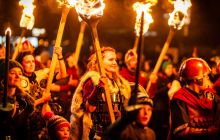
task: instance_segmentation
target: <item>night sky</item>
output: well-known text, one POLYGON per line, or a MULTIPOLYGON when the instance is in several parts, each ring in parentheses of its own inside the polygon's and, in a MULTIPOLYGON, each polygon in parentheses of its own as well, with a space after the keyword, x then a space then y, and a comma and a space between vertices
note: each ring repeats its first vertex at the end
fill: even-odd
MULTIPOLYGON (((175 36, 170 47, 179 48, 181 52, 179 55, 189 55, 192 51, 194 47, 198 47, 198 51, 201 56, 207 57, 207 51, 210 51, 209 55, 220 55, 220 39, 219 35, 220 31, 220 7, 219 9, 220 1, 218 0, 192 0, 191 17, 191 22, 188 28, 189 32, 188 36, 183 36, 183 30, 176 32, 175 36)), ((135 0, 105 0, 106 7, 102 18, 99 22, 98 27, 99 38, 102 45, 111 45, 119 51, 124 52, 133 46, 135 35, 133 30, 136 13, 132 10, 131 5, 135 0)), ((154 51, 155 52, 153 57, 157 57, 159 52, 157 49, 162 47, 166 39, 169 29, 167 23, 167 19, 164 18, 164 14, 169 11, 169 5, 167 5, 165 0, 159 0, 157 5, 152 8, 152 13, 154 22, 149 29, 150 32, 156 33, 156 36, 146 36, 145 39, 144 53, 150 57, 154 51)), ((35 18, 35 23, 34 27, 42 28, 46 28, 47 32, 42 38, 50 41, 55 40, 61 15, 61 10, 58 6, 56 0, 35 0, 36 7, 34 12, 35 18)), ((0 34, 3 35, 7 26, 11 26, 14 35, 20 36, 22 30, 19 26, 19 22, 21 17, 22 8, 18 4, 19 0, 0 0, 0 34)), ((78 22, 76 10, 72 8, 68 16, 63 38, 63 41, 70 40, 70 44, 64 47, 64 51, 74 50, 79 31, 80 23, 78 22)), ((87 52, 89 47, 92 43, 90 32, 91 31, 87 28, 85 35, 82 53, 83 51, 87 52)), ((29 31, 26 36, 31 36, 31 32, 29 31)))

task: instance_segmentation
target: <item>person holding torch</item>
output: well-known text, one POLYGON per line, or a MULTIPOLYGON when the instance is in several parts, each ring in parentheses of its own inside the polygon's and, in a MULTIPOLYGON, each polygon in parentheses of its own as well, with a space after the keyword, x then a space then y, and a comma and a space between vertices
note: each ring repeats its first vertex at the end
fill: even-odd
MULTIPOLYGON (((9 66, 7 78, 8 78, 7 102, 12 106, 12 110, 8 111, 2 110, 0 110, 0 139, 12 139, 12 140, 16 139, 20 139, 24 140, 29 139, 30 130, 28 128, 28 118, 33 111, 34 110, 34 106, 33 104, 34 100, 27 92, 23 91, 20 87, 21 82, 21 78, 24 73, 23 69, 21 65, 21 64, 16 61, 12 60, 9 60, 9 66)), ((0 88, 0 104, 2 104, 3 100, 2 101, 3 91, 3 87, 4 87, 3 83, 4 77, 6 73, 4 69, 5 67, 5 59, 0 59, 0 68, 1 66, 0 73, 0 79, 1 83, 0 88)))
POLYGON ((116 54, 114 49, 110 47, 100 48, 97 30, 97 25, 100 18, 102 17, 105 6, 103 0, 96 0, 92 1, 82 0, 78 0, 75 7, 77 12, 82 19, 86 22, 91 30, 92 35, 93 39, 93 45, 95 52, 91 57, 88 66, 90 74, 85 74, 81 80, 77 88, 72 100, 71 113, 71 134, 73 139, 81 139, 85 140, 90 139, 104 139, 105 134, 108 126, 115 121, 115 117, 119 117, 130 95, 129 89, 130 89, 128 82, 121 77, 117 74, 118 70, 118 66, 116 60, 116 54))
MULTIPOLYGON (((34 102, 35 110, 29 118, 30 119, 29 123, 31 131, 31 135, 33 139, 37 139, 39 138, 39 134, 46 128, 46 125, 40 114, 42 107, 42 105, 52 99, 50 95, 44 96, 45 86, 47 82, 46 78, 48 77, 49 69, 45 68, 37 71, 35 71, 36 66, 35 63, 34 55, 30 52, 23 52, 18 55, 16 60, 21 63, 22 66, 24 70, 24 74, 22 77, 22 83, 20 87, 24 90, 28 92, 34 99, 34 102)), ((55 53, 57 53, 58 57, 62 59, 59 60, 60 70, 56 73, 53 79, 56 80, 66 77, 66 69, 62 54, 62 48, 60 47, 55 47, 55 53)), ((51 88, 53 88, 52 85, 51 88)))
POLYGON ((130 96, 130 87, 128 82, 117 73, 118 67, 116 61, 116 57, 115 50, 110 47, 104 47, 101 49, 104 66, 106 73, 106 77, 102 77, 98 72, 97 59, 95 55, 96 54, 92 54, 89 59, 88 68, 88 72, 83 75, 79 84, 73 96, 71 108, 71 137, 74 139, 81 139, 85 140, 92 139, 104 139, 104 135, 105 137, 107 128, 111 123, 107 109, 106 101, 104 97, 104 84, 106 84, 109 88, 112 101, 113 110, 116 118, 120 117, 123 112, 124 108, 127 104, 130 96), (104 83, 105 79, 108 83, 104 83))

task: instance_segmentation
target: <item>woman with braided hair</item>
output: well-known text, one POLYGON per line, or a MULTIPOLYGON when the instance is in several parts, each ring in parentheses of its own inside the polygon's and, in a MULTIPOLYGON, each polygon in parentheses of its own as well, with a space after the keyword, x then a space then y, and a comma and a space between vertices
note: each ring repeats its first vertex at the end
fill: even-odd
POLYGON ((112 105, 114 113, 116 118, 120 116, 128 102, 130 95, 130 87, 128 82, 118 74, 118 66, 116 60, 116 54, 114 49, 110 47, 102 47, 101 51, 104 67, 106 73, 106 77, 102 77, 99 73, 99 69, 98 68, 96 55, 92 54, 89 59, 89 62, 87 66, 88 72, 83 75, 77 88, 73 96, 71 108, 71 137, 74 139, 81 139, 85 140, 92 139, 103 139, 106 134, 107 127, 111 124, 110 118, 107 109, 107 105, 104 96, 104 82, 102 82, 103 78, 106 78, 108 88, 110 89, 110 94, 112 101, 112 105))

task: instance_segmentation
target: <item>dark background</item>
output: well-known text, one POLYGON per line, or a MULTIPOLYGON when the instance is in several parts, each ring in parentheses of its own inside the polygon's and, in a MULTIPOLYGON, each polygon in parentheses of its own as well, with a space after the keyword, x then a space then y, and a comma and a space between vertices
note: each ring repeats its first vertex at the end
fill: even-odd
MULTIPOLYGON (((207 59, 216 55, 220 55, 220 35, 219 37, 220 29, 220 0, 192 0, 191 15, 191 22, 188 28, 189 34, 184 37, 183 29, 175 34, 170 47, 179 49, 178 50, 177 56, 179 60, 183 57, 190 57, 194 47, 197 47, 199 56, 207 59)), ((105 6, 104 14, 98 25, 98 32, 101 45, 111 45, 118 51, 125 53, 129 48, 132 48, 135 39, 135 35, 133 31, 136 13, 132 10, 132 3, 136 0, 105 0, 106 8, 105 6)), ((169 30, 167 23, 167 19, 164 18, 164 14, 170 11, 170 5, 164 0, 159 0, 156 6, 152 7, 152 12, 154 23, 150 26, 149 31, 158 34, 155 36, 146 36, 145 38, 144 53, 146 58, 158 58, 159 54, 168 34, 169 30)), ((56 0, 35 0, 36 7, 34 11, 35 21, 34 27, 42 28, 46 28, 47 33, 40 37, 51 42, 55 40, 61 16, 61 8, 58 8, 56 0)), ((15 36, 20 36, 22 30, 19 26, 20 19, 21 17, 22 7, 18 5, 19 0, 0 0, 0 34, 3 35, 6 28, 10 26, 15 36)), ((78 36, 80 24, 77 18, 77 14, 74 8, 72 8, 68 16, 63 37, 63 41, 69 40, 70 44, 64 45, 64 53, 75 50, 75 46, 78 36)), ((90 31, 87 27, 85 34, 84 42, 81 55, 85 55, 89 53, 89 48, 92 43, 90 31)), ((31 36, 31 31, 29 31, 26 36, 31 36)))

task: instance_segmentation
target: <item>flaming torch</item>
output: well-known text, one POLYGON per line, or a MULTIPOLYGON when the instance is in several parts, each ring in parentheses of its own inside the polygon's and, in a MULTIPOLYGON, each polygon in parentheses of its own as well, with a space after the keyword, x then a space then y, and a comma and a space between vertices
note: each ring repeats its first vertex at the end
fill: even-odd
POLYGON ((8 112, 12 110, 13 108, 13 104, 8 103, 7 101, 8 95, 7 97, 8 89, 8 78, 9 64, 10 46, 11 31, 12 30, 8 27, 5 32, 6 41, 5 39, 6 45, 6 53, 5 60, 2 60, 1 63, 3 63, 5 67, 4 70, 4 77, 3 82, 2 84, 4 85, 3 94, 2 103, 0 105, 0 110, 6 112, 8 112))
MULTIPOLYGON (((178 30, 182 29, 183 25, 184 25, 185 19, 187 16, 187 12, 190 7, 191 7, 191 3, 190 0, 177 0, 175 1, 174 2, 174 8, 173 12, 169 14, 170 16, 169 20, 168 21, 168 25, 170 26, 170 30, 166 41, 163 47, 159 57, 153 71, 153 73, 157 73, 158 72, 161 65, 164 57, 167 52, 168 49, 172 39, 176 30, 178 30)), ((147 92, 150 89, 151 81, 149 81, 147 87, 147 92)))
MULTIPOLYGON (((66 19, 70 9, 71 6, 72 8, 75 4, 75 0, 60 0, 58 1, 60 5, 61 5, 63 9, 62 10, 62 14, 58 30, 57 37, 55 42, 55 46, 58 47, 60 46, 61 42, 64 29, 66 21, 66 19)), ((53 53, 52 60, 50 67, 50 68, 47 84, 46 89, 43 96, 48 95, 50 95, 50 89, 54 75, 56 65, 58 57, 56 53, 53 53)))
POLYGON ((128 110, 132 110, 133 106, 136 102, 138 88, 139 78, 140 60, 144 43, 144 33, 148 32, 149 26, 153 21, 151 14, 148 12, 150 12, 150 8, 152 5, 152 3, 148 3, 144 2, 140 3, 141 2, 137 2, 133 4, 133 8, 136 12, 137 13, 135 27, 136 37, 135 44, 133 48, 133 49, 136 53, 137 50, 137 57, 138 55, 137 61, 137 65, 135 79, 135 84, 134 91, 132 91, 132 95, 129 101, 129 105, 126 109, 128 112, 128 110))
MULTIPOLYGON (((93 44, 96 55, 98 62, 99 71, 101 76, 106 76, 104 68, 103 63, 100 46, 97 30, 97 25, 99 21, 99 20, 103 15, 103 11, 105 7, 103 0, 77 0, 75 8, 80 17, 87 23, 91 30, 93 39, 93 44)), ((113 111, 112 103, 109 90, 107 85, 105 84, 104 88, 105 90, 105 97, 108 108, 108 110, 111 122, 113 123, 115 120, 114 114, 113 111)), ((107 81, 104 81, 104 83, 107 83, 107 81)))
POLYGON ((10 43, 11 29, 9 28, 7 28, 5 32, 6 38, 6 49, 5 64, 5 70, 4 85, 4 90, 3 103, 3 107, 5 107, 6 109, 7 104, 7 100, 8 84, 8 79, 9 63, 10 47, 10 43))
POLYGON ((34 0, 30 1, 24 0, 20 0, 19 5, 23 6, 24 10, 23 8, 23 12, 20 22, 20 27, 27 28, 25 29, 31 30, 33 28, 35 19, 33 13, 33 11, 35 7, 33 4, 34 0))
POLYGON ((136 18, 135 29, 136 37, 133 49, 136 51, 137 49, 138 44, 140 36, 140 32, 141 20, 141 15, 143 11, 144 15, 144 22, 143 31, 141 36, 147 32, 149 28, 149 26, 152 22, 153 24, 153 19, 150 13, 151 11, 151 6, 154 6, 152 5, 157 3, 155 2, 148 3, 144 2, 140 3, 142 2, 137 2, 133 4, 133 8, 136 12, 137 14, 136 18))
POLYGON ((20 49, 21 49, 22 38, 23 38, 26 32, 26 30, 31 30, 33 28, 35 19, 33 13, 35 6, 33 4, 34 0, 20 0, 19 5, 20 5, 24 8, 23 11, 22 16, 20 22, 20 27, 24 28, 22 30, 22 31, 17 47, 16 47, 12 57, 13 60, 15 60, 18 54, 19 50, 20 49))

